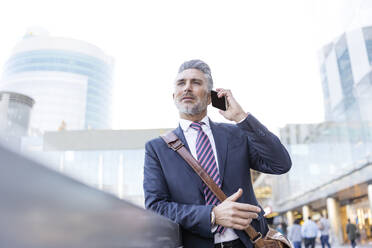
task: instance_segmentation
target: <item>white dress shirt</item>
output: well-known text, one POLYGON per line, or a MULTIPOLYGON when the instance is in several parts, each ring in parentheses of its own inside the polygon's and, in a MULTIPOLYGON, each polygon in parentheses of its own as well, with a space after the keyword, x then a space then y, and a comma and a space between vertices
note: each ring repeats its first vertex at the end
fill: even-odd
MULTIPOLYGON (((191 153, 196 160, 197 160, 196 149, 196 144, 197 134, 198 132, 194 129, 190 127, 192 121, 183 119, 180 119, 180 125, 182 129, 191 153)), ((207 135, 210 141, 214 154, 218 170, 219 170, 217 153, 214 139, 210 126, 209 118, 206 116, 200 121, 206 123, 202 127, 203 132, 207 135)), ((226 228, 225 232, 222 234, 216 232, 216 233, 214 237, 214 243, 217 243, 231 241, 239 238, 236 234, 232 228, 226 228)), ((216 231, 217 227, 213 227, 211 231, 216 231)))
POLYGON ((288 228, 288 234, 287 236, 290 241, 295 242, 300 242, 302 241, 301 226, 298 224, 294 224, 288 228))
POLYGON ((323 217, 320 220, 320 222, 323 227, 322 231, 321 229, 320 232, 321 230, 321 235, 329 235, 330 225, 329 220, 323 217))
POLYGON ((307 220, 302 227, 301 231, 302 233, 302 237, 307 238, 316 238, 317 236, 318 231, 318 227, 316 223, 315 222, 311 220, 307 220))

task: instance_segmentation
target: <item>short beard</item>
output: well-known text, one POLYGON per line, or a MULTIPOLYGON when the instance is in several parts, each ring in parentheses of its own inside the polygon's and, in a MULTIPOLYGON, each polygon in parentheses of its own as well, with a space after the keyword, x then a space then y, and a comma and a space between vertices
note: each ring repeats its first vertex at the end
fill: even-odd
POLYGON ((205 98, 205 102, 201 101, 195 105, 193 106, 186 105, 188 106, 182 105, 179 101, 175 101, 175 104, 180 113, 186 114, 189 115, 197 115, 201 113, 207 108, 208 102, 208 98, 205 98))

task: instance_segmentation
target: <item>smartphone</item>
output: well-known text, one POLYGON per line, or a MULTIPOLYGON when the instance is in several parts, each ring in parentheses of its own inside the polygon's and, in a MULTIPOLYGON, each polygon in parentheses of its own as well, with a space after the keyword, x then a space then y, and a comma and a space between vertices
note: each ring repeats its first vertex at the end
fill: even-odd
POLYGON ((211 92, 211 98, 212 106, 222 110, 225 111, 226 111, 227 107, 226 101, 226 97, 224 96, 220 98, 218 98, 217 93, 217 92, 213 90, 211 92))

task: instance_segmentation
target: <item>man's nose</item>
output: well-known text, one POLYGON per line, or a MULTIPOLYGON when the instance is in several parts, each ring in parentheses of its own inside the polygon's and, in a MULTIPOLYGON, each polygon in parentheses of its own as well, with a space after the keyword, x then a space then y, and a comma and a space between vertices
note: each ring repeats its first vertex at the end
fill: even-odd
POLYGON ((190 81, 186 81, 184 89, 185 93, 187 91, 192 91, 192 85, 190 81))

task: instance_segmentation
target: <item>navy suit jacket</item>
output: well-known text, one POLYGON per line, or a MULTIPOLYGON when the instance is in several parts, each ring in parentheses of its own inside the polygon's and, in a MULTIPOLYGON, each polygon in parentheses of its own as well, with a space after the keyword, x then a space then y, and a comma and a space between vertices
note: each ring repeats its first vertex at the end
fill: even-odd
MULTIPOLYGON (((187 163, 159 137, 146 143, 144 171, 144 177, 145 207, 172 220, 180 225, 184 247, 214 247, 214 235, 211 231, 211 215, 212 205, 205 205, 203 190, 203 182, 187 163)), ((228 197, 242 187, 243 194, 237 201, 258 206, 251 182, 250 169, 271 174, 283 174, 291 168, 291 160, 286 150, 277 137, 269 131, 250 113, 245 120, 238 124, 215 123, 210 120, 210 125, 215 142, 217 152, 220 176, 222 181, 222 189, 228 197)), ((257 220, 252 221, 252 225, 264 235, 269 230, 262 210, 257 220)), ((253 247, 247 235, 242 231, 234 230, 247 247, 253 247)), ((180 125, 175 132, 185 145, 189 149, 180 125)))

